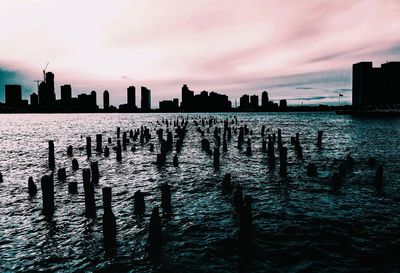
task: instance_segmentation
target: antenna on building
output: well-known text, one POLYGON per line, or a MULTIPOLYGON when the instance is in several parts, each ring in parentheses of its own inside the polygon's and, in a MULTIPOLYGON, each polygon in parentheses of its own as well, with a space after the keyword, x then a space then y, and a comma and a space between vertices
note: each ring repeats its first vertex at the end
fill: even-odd
POLYGON ((45 81, 45 76, 46 70, 49 64, 49 62, 47 62, 46 66, 43 70, 43 81, 45 81))

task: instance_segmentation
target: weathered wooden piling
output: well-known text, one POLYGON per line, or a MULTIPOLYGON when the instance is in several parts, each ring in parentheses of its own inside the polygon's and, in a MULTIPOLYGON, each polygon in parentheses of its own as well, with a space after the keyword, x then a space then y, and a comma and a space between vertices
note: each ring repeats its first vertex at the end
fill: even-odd
POLYGON ((137 215, 142 215, 145 211, 145 206, 144 193, 143 193, 139 190, 134 193, 134 213, 137 215))
POLYGON ((3 183, 3 176, 1 172, 0 173, 0 183, 3 183))
POLYGON ((323 131, 318 131, 317 146, 319 148, 323 147, 322 146, 322 143, 323 131))
POLYGON ((91 180, 91 174, 90 169, 83 169, 82 172, 84 189, 85 199, 85 216, 90 218, 94 218, 96 214, 95 194, 94 189, 94 185, 91 180))
POLYGON ((54 212, 55 207, 54 200, 54 182, 52 177, 47 175, 46 175, 41 178, 42 199, 43 203, 43 208, 42 213, 46 216, 52 216, 54 212))
POLYGON ((262 139, 262 150, 265 154, 267 151, 267 143, 265 139, 262 139))
POLYGON ((161 185, 161 208, 162 208, 164 212, 170 212, 172 207, 171 198, 171 186, 166 182, 161 185))
POLYGON ((149 247, 148 249, 150 253, 150 255, 155 256, 159 256, 161 253, 162 235, 162 231, 161 220, 159 214, 159 209, 160 208, 157 207, 153 208, 150 220, 149 229, 149 247))
POLYGON ((275 167, 275 154, 274 143, 271 139, 268 143, 268 164, 270 169, 274 169, 275 167))
POLYGON ((111 144, 112 142, 112 141, 111 137, 108 137, 108 144, 111 144))
POLYGON ((65 181, 66 179, 66 169, 64 168, 59 168, 57 174, 58 180, 61 181, 65 181))
POLYGON ((238 213, 243 207, 244 203, 243 197, 243 193, 242 189, 240 185, 238 185, 234 193, 233 200, 233 204, 235 208, 235 209, 238 213))
POLYGON ((68 189, 69 193, 73 194, 77 194, 78 192, 78 183, 76 182, 69 182, 68 185, 68 189))
POLYGON ((226 138, 223 138, 223 151, 224 153, 228 151, 226 138))
POLYGON ((384 171, 383 166, 381 165, 379 165, 376 171, 374 182, 375 186, 378 191, 381 191, 383 187, 384 171))
POLYGON ((281 129, 278 129, 278 146, 281 147, 282 146, 282 142, 281 129))
POLYGON ((317 174, 317 168, 315 164, 313 163, 309 163, 307 166, 307 176, 316 176, 317 174))
POLYGON ((154 152, 154 144, 152 143, 151 142, 149 150, 150 152, 154 152))
POLYGON ((287 176, 287 148, 282 146, 280 149, 280 176, 285 177, 287 176))
POLYGON ((87 157, 91 157, 92 153, 91 146, 91 137, 86 137, 86 151, 87 157))
POLYGON ((117 127, 117 137, 119 140, 120 136, 120 127, 117 127))
POLYGON ((117 162, 121 162, 122 160, 122 150, 120 140, 117 140, 116 158, 117 162))
POLYGON ((107 145, 104 149, 104 157, 109 157, 109 149, 107 145))
POLYGON ((249 194, 244 197, 244 205, 242 209, 240 210, 239 239, 248 241, 247 240, 251 239, 252 233, 252 206, 251 208, 252 202, 252 198, 249 194))
POLYGON ((33 196, 37 194, 37 187, 33 180, 33 177, 29 177, 28 182, 28 191, 30 196, 33 196))
POLYGON ((102 151, 102 134, 96 134, 96 152, 101 153, 102 151))
POLYGON ((54 148, 54 144, 53 140, 49 140, 51 141, 48 141, 49 150, 48 159, 48 164, 50 165, 48 165, 50 170, 54 170, 55 168, 55 157, 54 148))
POLYGON ((95 183, 95 184, 99 182, 100 175, 99 170, 98 163, 96 160, 95 162, 91 162, 90 166, 91 166, 92 182, 95 183))
POLYGON ((226 173, 224 176, 222 184, 223 191, 224 190, 226 191, 231 189, 232 187, 231 177, 231 173, 226 173))
POLYGON ((67 155, 68 157, 72 157, 73 155, 73 148, 70 144, 67 148, 67 155))
POLYGON ((179 162, 178 164, 178 157, 176 152, 173 158, 173 165, 174 167, 178 167, 179 162))
POLYGON ((116 235, 117 231, 116 226, 116 219, 112 209, 111 200, 112 202, 112 191, 111 187, 103 187, 102 189, 103 203, 103 224, 102 222, 103 229, 104 247, 106 252, 112 251, 115 248, 116 244, 116 235))
POLYGON ((220 169, 220 154, 219 147, 214 147, 213 159, 213 163, 214 169, 215 171, 219 171, 220 169))
POLYGON ((128 142, 127 135, 127 133, 125 132, 123 132, 122 145, 124 150, 126 150, 128 142))
POLYGON ((75 157, 72 161, 72 167, 73 171, 75 171, 79 169, 79 164, 76 158, 75 157))

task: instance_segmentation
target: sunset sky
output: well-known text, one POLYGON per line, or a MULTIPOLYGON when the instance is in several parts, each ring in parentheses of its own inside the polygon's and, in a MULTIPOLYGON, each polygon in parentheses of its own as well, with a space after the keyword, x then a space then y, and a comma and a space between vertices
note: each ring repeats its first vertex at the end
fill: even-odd
POLYGON ((159 100, 180 96, 180 87, 186 82, 193 91, 212 90, 228 94, 233 103, 242 93, 259 94, 264 90, 268 90, 272 99, 288 98, 288 104, 337 103, 339 93, 344 93, 344 100, 351 101, 351 64, 366 60, 374 61, 375 67, 386 61, 400 60, 400 0, 348 0, 344 1, 304 0, 289 1, 277 0, 244 1, 206 0, 199 1, 155 0, 138 1, 132 0, 0 0, 0 101, 3 101, 5 83, 23 84, 26 99, 30 91, 36 91, 35 79, 42 79, 42 70, 49 61, 48 71, 55 73, 56 93, 59 98, 59 84, 72 84, 74 94, 96 90, 98 94, 98 101, 101 106, 100 95, 105 89, 109 90, 112 104, 117 105, 126 101, 126 88, 130 85, 144 85, 151 89, 153 107, 158 107, 159 100))

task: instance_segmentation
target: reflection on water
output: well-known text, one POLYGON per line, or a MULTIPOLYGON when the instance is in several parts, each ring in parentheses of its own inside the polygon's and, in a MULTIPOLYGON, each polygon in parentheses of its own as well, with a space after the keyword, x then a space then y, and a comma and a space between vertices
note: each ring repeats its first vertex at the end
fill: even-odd
MULTIPOLYGON (((252 156, 245 156, 245 148, 238 152, 235 134, 228 144, 228 153, 221 153, 221 170, 214 173, 212 157, 201 151, 200 136, 191 120, 188 126, 188 132, 179 159, 179 168, 172 165, 173 153, 168 155, 166 167, 159 168, 155 165, 156 155, 149 151, 149 145, 136 144, 136 151, 123 151, 123 163, 117 163, 113 149, 108 159, 94 153, 91 161, 98 160, 101 176, 96 192, 97 218, 93 221, 84 217, 84 199, 81 169, 73 173, 70 160, 67 156, 67 146, 72 145, 81 168, 91 167, 85 153, 86 136, 91 136, 94 143, 96 133, 102 133, 104 144, 109 136, 115 144, 117 125, 123 130, 137 129, 142 125, 150 126, 155 152, 160 148, 155 132, 156 121, 164 117, 172 120, 176 114, 88 114, 50 115, 0 115, 0 167, 4 180, 0 187, 0 271, 59 270, 66 271, 106 269, 116 271, 230 272, 234 271, 329 272, 368 271, 395 272, 400 263, 399 162, 400 132, 399 119, 358 119, 326 113, 291 113, 257 114, 237 114, 239 120, 247 123, 254 132, 252 136, 252 156), (234 212, 231 195, 221 192, 222 178, 226 172, 231 172, 233 181, 241 184, 245 193, 253 195, 253 210, 254 242, 246 252, 240 251, 237 237, 238 217, 234 212), (56 167, 67 167, 67 182, 55 181, 56 212, 50 222, 41 215, 42 204, 40 187, 36 197, 29 197, 27 187, 29 176, 33 176, 37 186, 41 176, 47 173, 47 140, 54 140, 56 153, 56 167), (147 228, 152 207, 160 204, 160 184, 167 181, 172 185, 173 216, 163 218, 163 236, 165 240, 162 259, 159 264, 152 263, 146 252, 147 228), (288 147, 288 179, 284 182, 279 176, 279 169, 268 172, 267 156, 262 151, 261 124, 275 132, 281 127, 284 144, 288 147), (113 193, 113 210, 117 220, 117 252, 114 258, 105 258, 102 243, 102 208, 101 186, 111 186, 113 193), (344 183, 338 194, 332 194, 330 179, 332 171, 337 171, 340 161, 349 153, 356 161, 353 171, 346 176, 344 183), (374 157, 384 165, 385 179, 384 194, 377 194, 373 185, 376 168, 367 164, 368 157, 374 157), (146 212, 143 218, 135 217, 133 211, 133 195, 138 189, 149 194, 145 198, 146 212), (289 139, 299 131, 304 155, 303 160, 298 160, 289 139), (318 177, 306 177, 305 166, 312 161, 318 166, 318 177), (316 149, 317 130, 324 130, 323 150, 316 149), (78 181, 78 195, 67 194, 69 181, 78 181)), ((215 114, 220 119, 228 118, 232 114, 215 114)), ((213 142, 212 129, 207 137, 213 142)))

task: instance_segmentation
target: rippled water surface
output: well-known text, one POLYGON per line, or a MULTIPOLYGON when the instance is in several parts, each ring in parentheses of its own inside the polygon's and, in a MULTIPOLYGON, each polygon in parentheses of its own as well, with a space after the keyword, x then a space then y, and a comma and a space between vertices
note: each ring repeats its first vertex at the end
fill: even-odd
MULTIPOLYGON (((253 132, 252 139, 253 156, 245 156, 245 144, 240 152, 237 148, 237 135, 233 134, 226 153, 221 153, 221 171, 214 172, 212 158, 201 150, 201 138, 192 120, 195 115, 182 115, 189 118, 188 130, 179 159, 179 167, 173 167, 172 158, 175 151, 167 155, 167 164, 161 168, 155 166, 156 154, 160 147, 154 129, 161 127, 155 122, 164 118, 172 120, 178 116, 173 114, 136 114, 0 115, 0 170, 5 181, 0 184, 0 271, 91 271, 102 270, 116 272, 317 272, 398 272, 400 264, 400 190, 400 137, 400 119, 361 119, 327 113, 291 113, 257 114, 236 114, 240 123, 245 122, 253 132), (102 133, 104 142, 110 136, 116 144, 116 128, 126 131, 139 128, 142 124, 151 128, 152 138, 150 142, 155 144, 155 153, 149 152, 149 144, 135 143, 137 149, 123 151, 123 163, 117 163, 112 148, 109 159, 95 152, 89 161, 85 154, 86 136, 92 136, 92 147, 95 148, 95 134, 102 133), (254 235, 251 250, 245 255, 238 249, 238 217, 232 206, 232 194, 222 193, 220 185, 225 172, 231 172, 233 182, 241 184, 245 193, 253 196, 253 213, 254 235), (151 261, 146 253, 147 231, 151 208, 160 204, 160 184, 167 181, 173 186, 173 216, 162 218, 164 244, 161 263, 157 264, 151 261), (67 167, 67 182, 55 180, 56 210, 51 222, 41 214, 42 203, 39 179, 48 172, 47 164, 48 140, 54 140, 56 153, 56 167, 67 167), (81 168, 90 167, 90 161, 99 161, 101 178, 96 190, 97 218, 93 221, 84 217, 84 199, 81 170, 73 172, 66 153, 68 145, 72 145, 81 168), (288 149, 288 179, 279 178, 278 170, 268 171, 267 155, 262 152, 260 131, 263 124, 273 132, 281 127, 284 144, 288 149), (117 220, 117 253, 113 258, 105 257, 102 240, 102 207, 101 186, 111 186, 113 193, 113 210, 117 220), (347 154, 351 154, 356 163, 352 171, 347 175, 339 192, 332 192, 331 177, 347 154), (376 167, 366 164, 369 157, 375 157, 384 167, 384 193, 377 193, 373 183, 376 167), (134 216, 133 209, 133 194, 138 189, 146 192, 146 215, 141 219, 134 216), (303 160, 298 160, 289 139, 299 132, 304 154, 303 160), (30 199, 27 189, 28 176, 33 176, 38 188, 38 194, 30 199), (318 177, 306 177, 305 166, 312 161, 318 166, 318 177), (67 194, 69 181, 78 181, 78 195, 67 194), (323 149, 316 149, 317 130, 324 130, 323 149)), ((221 121, 232 114, 214 114, 221 121)), ((212 130, 205 136, 213 142, 212 130)))

